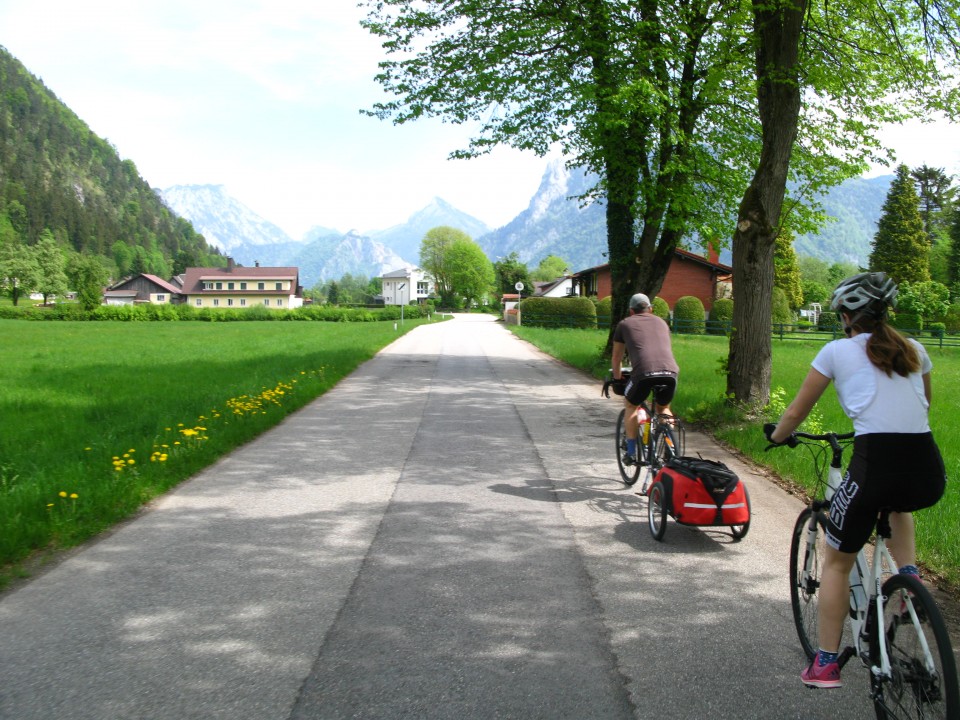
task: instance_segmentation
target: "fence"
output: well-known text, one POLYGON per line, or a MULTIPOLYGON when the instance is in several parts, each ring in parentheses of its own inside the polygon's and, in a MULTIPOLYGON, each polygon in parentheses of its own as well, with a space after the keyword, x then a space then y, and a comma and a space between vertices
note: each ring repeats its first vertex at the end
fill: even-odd
MULTIPOLYGON (((828 342, 845 336, 842 329, 837 325, 832 329, 822 329, 804 324, 788 323, 771 323, 771 333, 773 338, 782 341, 799 340, 828 342)), ((545 315, 539 316, 528 312, 522 315, 524 325, 549 328, 583 328, 588 326, 598 329, 609 329, 611 318, 608 316, 597 316, 595 324, 591 324, 593 319, 582 316, 566 315, 545 315)), ((674 334, 701 334, 721 336, 729 336, 733 322, 709 320, 698 321, 673 318, 668 322, 674 334)), ((952 347, 960 347, 960 334, 935 331, 924 331, 898 328, 900 332, 915 339, 927 347, 947 348, 952 347)))

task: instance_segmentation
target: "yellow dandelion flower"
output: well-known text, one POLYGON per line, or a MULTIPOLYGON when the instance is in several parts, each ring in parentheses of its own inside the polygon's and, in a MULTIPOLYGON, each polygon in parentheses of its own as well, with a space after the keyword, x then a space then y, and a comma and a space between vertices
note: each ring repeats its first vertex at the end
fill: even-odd
POLYGON ((58 493, 59 497, 65 498, 67 497, 67 493, 65 491, 61 491, 58 493))
POLYGON ((179 446, 181 444, 180 441, 175 441, 174 444, 175 446, 179 446))
POLYGON ((128 450, 128 453, 134 453, 136 450, 132 448, 128 450))
POLYGON ((125 458, 129 458, 129 453, 124 453, 122 457, 125 458))
POLYGON ((71 493, 70 496, 71 499, 78 499, 78 494, 76 493, 71 493))
POLYGON ((130 465, 134 465, 136 461, 132 458, 127 460, 127 464, 130 465))
POLYGON ((123 466, 119 465, 118 465, 116 466, 115 467, 115 471, 119 472, 123 470, 123 466))
POLYGON ((90 451, 93 449, 90 447, 85 447, 84 450, 86 451, 90 451))
POLYGON ((169 457, 165 454, 161 454, 159 457, 160 462, 165 462, 168 458, 169 457))
POLYGON ((49 503, 45 506, 48 508, 50 508, 54 506, 54 504, 53 503, 49 503))

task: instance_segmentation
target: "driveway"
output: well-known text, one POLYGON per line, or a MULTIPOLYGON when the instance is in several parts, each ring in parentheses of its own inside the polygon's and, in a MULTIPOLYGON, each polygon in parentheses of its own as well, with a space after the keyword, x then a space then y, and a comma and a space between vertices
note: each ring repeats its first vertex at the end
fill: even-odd
POLYGON ((848 665, 842 691, 807 691, 798 678, 804 659, 793 628, 786 575, 789 535, 801 504, 703 435, 687 433, 687 452, 725 461, 748 483, 753 506, 752 529, 739 544, 724 530, 682 528, 671 521, 661 544, 646 529, 646 501, 620 482, 612 449, 618 402, 600 397, 600 383, 534 350, 487 316, 467 315, 414 330, 391 345, 324 396, 165 496, 135 520, 72 554, 50 571, 0 599, 0 719, 217 718, 264 720, 287 718, 677 718, 860 718, 871 715, 866 670, 848 665))

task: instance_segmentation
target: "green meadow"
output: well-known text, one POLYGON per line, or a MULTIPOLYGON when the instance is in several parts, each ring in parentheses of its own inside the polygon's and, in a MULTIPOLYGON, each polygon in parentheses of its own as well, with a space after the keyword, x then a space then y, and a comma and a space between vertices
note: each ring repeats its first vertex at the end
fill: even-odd
POLYGON ((24 571, 23 560, 84 541, 137 511, 142 505, 275 424, 327 390, 400 335, 427 320, 408 320, 394 331, 394 323, 270 322, 206 323, 180 322, 34 322, 0 319, 0 585, 24 571))
MULTIPOLYGON (((769 451, 761 429, 764 422, 777 419, 798 388, 822 342, 787 340, 773 340, 772 399, 766 417, 745 420, 724 401, 725 379, 720 370, 728 349, 728 339, 716 336, 673 335, 674 352, 681 369, 677 395, 672 405, 673 410, 688 423, 693 423, 805 491, 813 490, 814 480, 811 455, 804 449, 775 448, 769 451)), ((941 576, 954 588, 960 587, 960 493, 956 481, 960 476, 960 350, 927 348, 935 367, 932 374, 933 398, 930 416, 931 425, 943 455, 949 479, 946 494, 936 507, 916 513, 918 556, 927 568, 941 576)), ((548 353, 601 378, 607 374, 610 364, 601 362, 600 354, 607 337, 607 331, 513 327, 515 333, 548 353)), ((849 432, 853 426, 841 410, 834 391, 829 388, 803 427, 810 432, 849 432)))

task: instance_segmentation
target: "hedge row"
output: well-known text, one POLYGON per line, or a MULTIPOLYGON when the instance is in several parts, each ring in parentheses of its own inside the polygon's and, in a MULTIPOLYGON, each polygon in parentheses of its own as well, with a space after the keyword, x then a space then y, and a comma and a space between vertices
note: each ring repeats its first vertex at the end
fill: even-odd
MULTIPOLYGON (((398 320, 401 316, 401 308, 397 306, 387 306, 375 309, 349 308, 327 305, 310 305, 290 310, 273 310, 257 305, 247 308, 197 308, 186 304, 170 305, 156 305, 150 304, 118 306, 103 305, 87 311, 80 304, 62 304, 50 307, 21 306, 0 306, 0 318, 7 319, 138 322, 136 321, 192 321, 215 322, 252 321, 306 321, 369 322, 398 320)), ((426 316, 428 310, 415 305, 403 307, 404 318, 414 319, 426 316)))
POLYGON ((597 309, 593 301, 588 298, 580 297, 558 298, 540 298, 535 297, 522 300, 519 305, 522 320, 522 324, 529 326, 552 327, 595 328, 597 324, 597 309))

